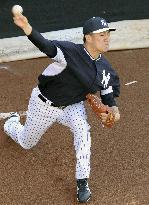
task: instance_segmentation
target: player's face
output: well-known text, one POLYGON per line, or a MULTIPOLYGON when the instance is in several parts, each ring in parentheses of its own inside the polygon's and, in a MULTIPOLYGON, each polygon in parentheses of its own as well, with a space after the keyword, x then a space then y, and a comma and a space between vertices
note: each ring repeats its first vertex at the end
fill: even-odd
POLYGON ((97 51, 102 53, 108 51, 109 47, 110 36, 110 32, 108 31, 104 31, 106 32, 97 33, 93 33, 89 36, 91 36, 90 42, 91 44, 93 49, 97 51))

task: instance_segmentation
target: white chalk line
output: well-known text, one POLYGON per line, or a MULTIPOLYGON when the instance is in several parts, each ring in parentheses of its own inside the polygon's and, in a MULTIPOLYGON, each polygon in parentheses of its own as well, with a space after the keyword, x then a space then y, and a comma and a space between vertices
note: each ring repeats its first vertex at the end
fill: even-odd
POLYGON ((0 69, 3 69, 8 70, 8 67, 6 66, 0 65, 0 69))
MULTIPOLYGON (((6 113, 0 113, 0 120, 10 118, 8 117, 12 117, 10 116, 15 112, 10 112, 6 113)), ((20 116, 25 116, 26 115, 26 111, 21 111, 17 112, 20 116)))
POLYGON ((136 81, 133 81, 129 82, 124 85, 127 85, 125 86, 130 85, 138 82, 136 81))
POLYGON ((20 76, 21 74, 15 71, 11 68, 9 66, 1 65, 0 66, 0 70, 4 70, 7 71, 7 72, 17 76, 20 76))

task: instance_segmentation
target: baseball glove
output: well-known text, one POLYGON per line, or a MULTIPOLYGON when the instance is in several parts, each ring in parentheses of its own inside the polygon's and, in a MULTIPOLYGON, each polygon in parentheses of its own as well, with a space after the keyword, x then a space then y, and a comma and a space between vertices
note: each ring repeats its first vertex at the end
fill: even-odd
POLYGON ((88 94, 86 97, 87 101, 91 107, 94 112, 96 113, 97 117, 99 117, 101 120, 101 113, 105 113, 108 114, 106 121, 103 124, 104 126, 109 127, 109 128, 113 126, 115 118, 115 116, 113 112, 112 111, 109 106, 105 105, 100 101, 102 100, 95 95, 93 94, 88 94))

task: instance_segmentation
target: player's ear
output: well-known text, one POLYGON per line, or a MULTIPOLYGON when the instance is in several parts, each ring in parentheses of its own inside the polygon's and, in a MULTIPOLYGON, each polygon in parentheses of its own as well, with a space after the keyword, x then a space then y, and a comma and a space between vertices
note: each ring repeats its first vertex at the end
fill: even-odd
POLYGON ((88 34, 86 36, 85 34, 86 41, 89 42, 91 41, 91 36, 92 35, 88 34))

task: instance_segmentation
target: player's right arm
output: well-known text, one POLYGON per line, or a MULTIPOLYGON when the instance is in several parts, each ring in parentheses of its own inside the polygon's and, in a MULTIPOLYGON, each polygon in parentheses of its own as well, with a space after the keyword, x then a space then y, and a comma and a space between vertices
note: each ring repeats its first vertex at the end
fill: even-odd
POLYGON ((55 45, 50 41, 44 38, 40 33, 33 29, 31 25, 29 23, 27 18, 21 14, 13 17, 14 21, 15 24, 22 29, 27 36, 30 41, 38 48, 39 48, 39 50, 43 52, 48 56, 51 58, 53 58, 55 57, 57 53, 57 49, 55 45))

